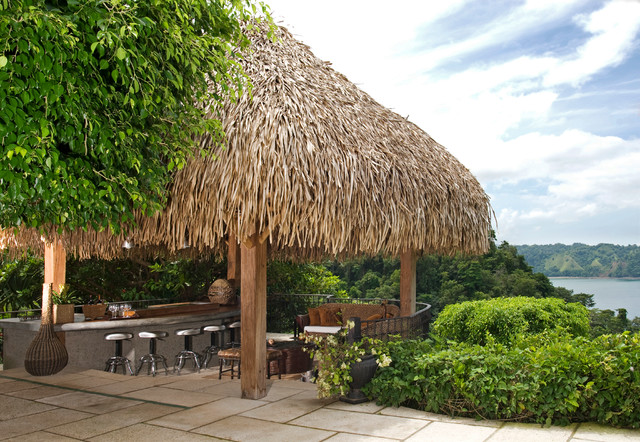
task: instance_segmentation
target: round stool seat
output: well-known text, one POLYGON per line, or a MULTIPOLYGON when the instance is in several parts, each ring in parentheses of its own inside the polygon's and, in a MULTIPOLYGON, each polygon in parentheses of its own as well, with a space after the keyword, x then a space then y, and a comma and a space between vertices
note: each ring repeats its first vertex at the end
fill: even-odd
POLYGON ((224 325, 209 325, 202 328, 203 331, 212 332, 217 332, 226 330, 227 327, 224 325))
POLYGON ((229 331, 230 329, 231 335, 230 342, 226 343, 224 347, 235 347, 240 346, 240 340, 238 334, 241 327, 241 321, 236 321, 225 325, 229 331))
POLYGON ((184 349, 176 355, 174 365, 174 373, 177 369, 178 376, 181 370, 184 365, 186 360, 192 359, 198 373, 201 367, 201 356, 192 350, 192 336, 204 334, 201 328, 192 328, 190 329, 183 329, 175 330, 175 335, 184 337, 184 349))
POLYGON ((194 328, 190 329, 184 329, 176 330, 175 333, 178 336, 191 336, 198 335, 202 334, 202 330, 199 328, 194 328))
POLYGON ((208 365, 211 360, 213 355, 216 355, 221 348, 221 345, 216 342, 221 336, 226 329, 226 325, 207 325, 202 328, 202 330, 207 332, 211 332, 210 339, 210 345, 203 350, 203 354, 205 358, 202 365, 206 369, 208 365))
POLYGON ((168 370, 165 356, 156 353, 156 340, 164 338, 168 336, 168 333, 164 331, 147 331, 143 332, 139 332, 138 335, 141 338, 150 340, 149 345, 149 353, 141 357, 136 372, 137 376, 146 362, 148 364, 147 371, 147 375, 152 374, 155 378, 157 365, 158 362, 164 366, 165 371, 165 375, 168 375, 168 370))
POLYGON ((138 333, 139 338, 156 339, 163 338, 168 336, 168 333, 163 331, 154 331, 150 332, 142 332, 138 333))
POLYGON ((236 360, 240 359, 241 355, 241 349, 236 347, 235 348, 231 348, 222 350, 219 351, 218 355, 220 358, 227 359, 236 359, 236 360))
POLYGON ((120 340, 132 339, 133 338, 133 334, 132 333, 122 332, 118 332, 114 333, 108 333, 104 335, 104 339, 107 340, 119 341, 120 340))
POLYGON ((104 335, 104 339, 108 341, 115 341, 115 354, 105 362, 105 370, 114 373, 117 371, 117 367, 122 366, 125 375, 127 369, 132 376, 134 374, 129 359, 123 356, 122 347, 122 341, 132 339, 134 334, 126 332, 115 332, 113 333, 108 333, 104 335))

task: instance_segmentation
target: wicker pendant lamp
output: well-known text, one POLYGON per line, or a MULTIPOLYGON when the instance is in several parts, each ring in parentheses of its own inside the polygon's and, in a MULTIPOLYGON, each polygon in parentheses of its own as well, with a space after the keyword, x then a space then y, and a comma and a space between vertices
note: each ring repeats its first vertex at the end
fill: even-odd
POLYGON ((52 316, 52 295, 50 282, 43 284, 43 299, 41 325, 37 334, 26 351, 24 365, 27 372, 35 376, 45 376, 52 375, 59 372, 67 365, 68 359, 68 354, 66 349, 54 332, 52 316))

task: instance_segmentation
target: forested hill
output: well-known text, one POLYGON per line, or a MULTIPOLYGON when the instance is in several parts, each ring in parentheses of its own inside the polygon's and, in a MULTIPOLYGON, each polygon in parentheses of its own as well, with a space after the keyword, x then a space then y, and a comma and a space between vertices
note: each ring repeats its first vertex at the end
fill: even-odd
POLYGON ((528 264, 532 266, 534 271, 542 273, 548 277, 560 276, 571 277, 640 277, 640 247, 636 245, 622 246, 610 244, 601 244, 594 246, 578 243, 571 245, 558 244, 546 245, 516 245, 518 252, 524 256, 528 264))

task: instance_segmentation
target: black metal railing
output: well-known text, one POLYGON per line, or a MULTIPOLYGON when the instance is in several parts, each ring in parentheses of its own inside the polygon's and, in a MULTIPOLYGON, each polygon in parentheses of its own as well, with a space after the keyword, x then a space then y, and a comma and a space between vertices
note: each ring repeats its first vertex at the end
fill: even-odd
POLYGON ((416 308, 421 308, 415 313, 409 316, 403 316, 373 320, 360 320, 361 335, 372 338, 386 340, 394 336, 398 336, 404 339, 417 339, 426 338, 429 332, 429 325, 432 317, 431 310, 431 305, 423 303, 416 303, 416 308))
MULTIPOLYGON (((315 294, 281 294, 269 296, 267 302, 267 328, 269 332, 286 333, 296 333, 295 315, 305 314, 309 308, 317 307, 326 303, 379 304, 386 303, 400 306, 400 301, 396 299, 362 298, 342 298, 331 295, 315 294)), ((423 338, 428 335, 430 322, 432 317, 431 310, 431 305, 423 303, 416 303, 417 312, 409 316, 403 316, 392 318, 385 318, 374 320, 361 320, 361 332, 363 336, 386 340, 391 336, 398 335, 406 339, 423 338)))

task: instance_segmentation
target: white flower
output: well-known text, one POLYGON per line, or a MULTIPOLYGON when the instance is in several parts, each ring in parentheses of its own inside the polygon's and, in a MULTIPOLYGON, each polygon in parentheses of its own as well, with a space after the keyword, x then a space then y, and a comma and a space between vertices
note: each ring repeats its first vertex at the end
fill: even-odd
POLYGON ((379 359, 376 360, 376 361, 380 367, 385 367, 389 366, 392 361, 392 359, 388 356, 386 354, 382 354, 379 359))

